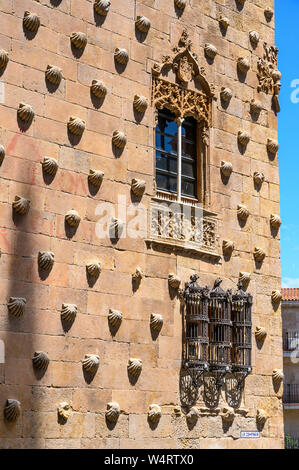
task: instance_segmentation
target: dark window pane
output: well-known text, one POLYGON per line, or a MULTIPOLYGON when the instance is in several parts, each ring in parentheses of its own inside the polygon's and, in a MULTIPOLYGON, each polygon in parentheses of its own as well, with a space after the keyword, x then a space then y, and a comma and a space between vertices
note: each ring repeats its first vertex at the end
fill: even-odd
POLYGON ((173 192, 177 192, 177 134, 178 130, 174 115, 166 109, 159 111, 158 122, 156 129, 156 181, 158 189, 173 192))
POLYGON ((173 177, 169 176, 165 174, 160 174, 158 170, 156 174, 156 179, 157 187, 161 190, 163 190, 171 192, 177 192, 177 179, 173 177))
POLYGON ((195 178, 196 176, 196 169, 194 164, 192 163, 182 161, 182 176, 187 176, 195 178))
POLYGON ((197 196, 197 186, 196 182, 197 174, 197 123, 195 119, 191 117, 187 117, 184 121, 182 125, 182 181, 181 183, 182 193, 184 196, 195 197, 197 196))
POLYGON ((185 196, 192 197, 196 197, 196 187, 195 182, 187 181, 182 178, 182 194, 185 196))
POLYGON ((189 156, 194 159, 196 158, 196 145, 192 143, 188 142, 183 139, 182 140, 182 154, 188 156, 189 156))

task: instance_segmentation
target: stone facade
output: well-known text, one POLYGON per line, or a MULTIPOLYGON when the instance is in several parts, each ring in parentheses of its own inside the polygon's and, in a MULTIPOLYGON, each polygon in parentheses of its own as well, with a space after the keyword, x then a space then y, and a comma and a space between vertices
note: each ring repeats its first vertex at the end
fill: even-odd
MULTIPOLYGON (((112 0, 107 12, 99 0, 96 12, 93 0, 0 0, 0 64, 0 142, 5 151, 0 169, 0 251, 0 334, 5 344, 6 360, 0 367, 0 405, 5 408, 7 400, 17 400, 22 408, 14 421, 0 420, 0 448, 283 448, 282 385, 273 387, 272 370, 282 368, 280 303, 271 301, 272 292, 280 289, 280 233, 270 225, 271 214, 279 214, 278 158, 276 154, 279 77, 276 66, 277 53, 274 47, 274 19, 265 13, 265 8, 274 9, 274 0, 186 0, 112 0), (152 93, 158 66, 184 38, 186 49, 193 51, 186 68, 179 69, 185 100, 198 91, 189 67, 191 62, 203 89, 200 107, 206 117, 202 137, 205 166, 201 188, 204 207, 204 244, 193 242, 186 247, 178 237, 160 241, 158 236, 99 238, 97 229, 99 203, 107 202, 116 206, 121 195, 124 207, 142 203, 148 213, 156 202, 154 133, 156 113, 152 93), (252 370, 238 399, 222 388, 211 409, 206 403, 201 386, 195 410, 184 406, 185 377, 182 371, 182 310, 180 299, 169 284, 179 278, 182 287, 197 272, 201 285, 212 285, 217 277, 223 278, 223 288, 235 288, 241 273, 246 275, 253 298, 252 339, 252 370), (44 352, 50 360, 45 371, 38 371, 31 361, 36 352, 44 352), (82 364, 87 354, 100 358, 97 370, 86 371, 82 364), (162 315, 161 329, 152 333, 151 314, 162 315), (240 439, 240 432, 258 430, 262 433, 259 439, 240 439), (264 327, 268 333, 262 344, 255 339, 255 327, 264 327), (64 222, 70 210, 79 214, 77 227, 64 222), (132 180, 142 180, 143 193, 137 197, 132 191, 132 180), (108 313, 114 310, 122 312, 114 326, 108 313), (255 247, 266 253, 261 263, 254 258, 255 247), (223 161, 233 164, 228 176, 222 173, 223 161), (263 174, 262 184, 256 187, 254 177, 257 171, 263 174), (223 241, 230 241, 230 254, 222 252, 223 241), (137 284, 131 281, 137 268, 142 272, 137 284), (40 266, 38 253, 44 253, 48 261, 40 266), (238 217, 239 208, 246 207, 246 219, 238 217), (95 187, 88 177, 99 171, 95 187), (136 364, 137 374, 130 374, 128 364, 136 364), (44 168, 45 156, 55 160, 44 168), (17 315, 11 314, 8 307, 12 303, 17 315)), ((119 236, 124 227, 123 214, 116 213, 111 227, 119 236)), ((166 77, 171 84, 177 83, 177 68, 166 77)), ((200 112, 193 102, 193 116, 200 112)))
POLYGON ((299 362, 298 358, 299 342, 299 288, 282 288, 282 319, 284 359, 283 361, 284 379, 284 394, 283 398, 284 414, 284 420, 285 434, 298 439, 299 435, 299 362))

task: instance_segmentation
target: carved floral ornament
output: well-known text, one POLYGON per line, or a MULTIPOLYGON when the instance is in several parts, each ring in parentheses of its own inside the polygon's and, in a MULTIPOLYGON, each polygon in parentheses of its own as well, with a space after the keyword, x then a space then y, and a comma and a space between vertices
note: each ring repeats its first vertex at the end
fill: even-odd
POLYGON ((281 77, 281 73, 277 69, 278 52, 278 48, 275 46, 268 46, 266 42, 264 44, 264 54, 263 59, 259 57, 257 64, 257 77, 259 82, 258 89, 259 92, 263 92, 267 94, 273 94, 273 106, 275 111, 280 112, 279 95, 281 85, 280 81, 281 77))
POLYGON ((192 43, 186 30, 184 30, 179 41, 178 46, 173 47, 171 54, 163 57, 161 64, 155 63, 152 68, 153 78, 152 98, 153 106, 159 109, 167 108, 171 111, 178 117, 182 117, 192 116, 198 121, 203 121, 208 128, 211 123, 211 102, 214 96, 214 86, 209 84, 205 77, 205 71, 203 67, 199 67, 197 55, 192 52, 192 43), (171 83, 160 77, 161 73, 171 70, 176 74, 177 83, 171 83), (187 89, 187 84, 193 80, 200 83, 200 91, 195 91, 187 89))

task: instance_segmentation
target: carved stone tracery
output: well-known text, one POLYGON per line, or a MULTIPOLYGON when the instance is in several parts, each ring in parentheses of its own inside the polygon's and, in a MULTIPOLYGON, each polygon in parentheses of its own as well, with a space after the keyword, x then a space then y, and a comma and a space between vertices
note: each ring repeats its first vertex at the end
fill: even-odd
POLYGON ((196 54, 191 51, 192 43, 186 30, 184 30, 177 46, 173 47, 171 55, 163 56, 161 64, 155 63, 152 69, 153 77, 152 100, 155 107, 159 109, 167 108, 171 111, 178 117, 183 118, 189 116, 193 116, 198 122, 204 122, 208 128, 211 124, 211 102, 214 95, 214 86, 209 84, 205 77, 205 69, 199 66, 197 62, 198 58, 196 54), (177 83, 172 83, 160 77, 161 74, 167 71, 172 70, 176 77, 177 83), (195 91, 187 88, 187 86, 192 80, 200 85, 200 91, 195 91))
POLYGON ((263 92, 267 94, 273 94, 273 106, 276 112, 280 112, 279 98, 279 94, 281 86, 280 79, 281 79, 281 75, 277 68, 278 52, 278 48, 275 46, 268 46, 267 43, 264 43, 264 54, 263 59, 259 57, 257 64, 257 77, 259 82, 258 89, 259 92, 263 92))

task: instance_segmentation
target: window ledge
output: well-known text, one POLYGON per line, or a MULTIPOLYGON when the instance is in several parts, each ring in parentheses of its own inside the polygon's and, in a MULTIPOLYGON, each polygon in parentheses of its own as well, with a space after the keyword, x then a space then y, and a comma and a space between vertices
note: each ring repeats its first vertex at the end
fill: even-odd
POLYGON ((171 251, 175 253, 185 252, 186 253, 200 255, 201 257, 220 262, 222 258, 220 254, 206 250, 202 248, 194 246, 191 242, 186 242, 172 241, 161 239, 154 239, 148 238, 150 239, 145 239, 147 246, 151 248, 156 246, 160 247, 166 251, 171 251))

